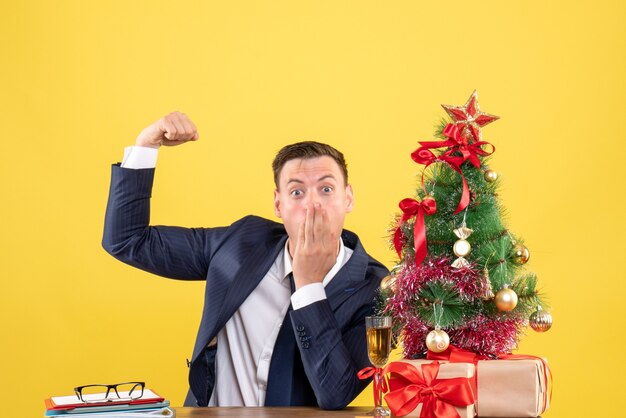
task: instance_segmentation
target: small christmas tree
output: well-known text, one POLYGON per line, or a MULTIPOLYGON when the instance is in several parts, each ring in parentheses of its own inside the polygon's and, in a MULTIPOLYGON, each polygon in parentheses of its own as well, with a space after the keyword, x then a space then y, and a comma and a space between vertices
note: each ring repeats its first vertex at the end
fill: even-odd
POLYGON ((441 140, 419 143, 420 147, 411 154, 413 160, 424 167, 416 199, 403 199, 399 205, 402 212, 393 226, 393 244, 400 258, 399 264, 381 284, 382 311, 394 318, 394 333, 402 342, 405 358, 423 357, 427 351, 440 352, 446 350, 450 344, 492 359, 514 349, 526 324, 541 332, 550 328, 552 321, 550 314, 541 308, 546 306, 537 290, 537 277, 523 270, 530 255, 521 238, 507 229, 503 222, 503 209, 498 200, 499 179, 496 172, 487 167, 488 158, 496 149, 490 143, 482 140, 481 128, 499 118, 480 111, 475 90, 464 106, 443 106, 451 120, 442 120, 435 135, 441 140))

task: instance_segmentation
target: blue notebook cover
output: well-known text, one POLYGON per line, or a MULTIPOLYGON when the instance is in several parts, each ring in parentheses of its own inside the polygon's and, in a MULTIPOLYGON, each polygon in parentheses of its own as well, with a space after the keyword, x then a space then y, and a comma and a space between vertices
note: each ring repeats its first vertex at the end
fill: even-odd
POLYGON ((167 399, 162 402, 147 404, 98 406, 71 409, 67 410, 47 410, 44 416, 49 417, 59 417, 61 416, 77 418, 88 417, 99 417, 103 418, 108 417, 112 418, 119 416, 135 416, 139 417, 146 416, 158 416, 164 418, 174 417, 174 411, 168 408, 170 403, 167 399))

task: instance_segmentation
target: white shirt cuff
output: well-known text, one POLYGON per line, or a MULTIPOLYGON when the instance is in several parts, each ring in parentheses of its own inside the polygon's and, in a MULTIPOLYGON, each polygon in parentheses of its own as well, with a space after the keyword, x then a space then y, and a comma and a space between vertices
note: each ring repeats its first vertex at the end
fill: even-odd
POLYGON ((326 294, 322 283, 313 283, 302 287, 297 290, 292 294, 291 299, 292 306, 294 310, 300 309, 318 301, 326 299, 326 294))
POLYGON ((158 154, 158 149, 154 148, 134 146, 129 146, 124 149, 124 157, 120 167, 132 169, 138 169, 155 168, 158 154))

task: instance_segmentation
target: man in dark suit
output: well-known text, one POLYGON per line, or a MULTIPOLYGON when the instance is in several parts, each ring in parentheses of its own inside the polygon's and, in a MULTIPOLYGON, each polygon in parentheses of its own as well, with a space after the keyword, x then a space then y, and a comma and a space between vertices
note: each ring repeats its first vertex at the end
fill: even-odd
POLYGON ((149 225, 150 200, 157 150, 162 145, 179 145, 199 138, 195 124, 184 114, 175 111, 142 130, 134 147, 126 148, 123 164, 114 164, 102 245, 108 252, 125 263, 168 278, 206 281, 205 304, 190 366, 188 406, 227 406, 318 405, 326 410, 343 408, 354 399, 367 383, 357 378, 357 371, 368 365, 364 318, 371 315, 380 279, 388 273, 386 268, 367 255, 356 235, 343 229, 345 215, 353 209, 353 196, 343 155, 328 145, 315 142, 303 142, 283 147, 273 162, 275 184, 274 211, 284 224, 252 216, 245 217, 225 228, 186 228, 149 225))

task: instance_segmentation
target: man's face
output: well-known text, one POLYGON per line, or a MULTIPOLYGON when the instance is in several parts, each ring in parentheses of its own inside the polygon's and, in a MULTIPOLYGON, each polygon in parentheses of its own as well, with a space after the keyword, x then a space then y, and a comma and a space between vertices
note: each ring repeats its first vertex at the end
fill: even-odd
POLYGON ((323 156, 314 158, 289 160, 283 167, 279 174, 279 189, 274 192, 274 207, 276 216, 282 219, 290 240, 296 240, 300 226, 305 220, 305 209, 313 204, 318 203, 322 209, 326 210, 331 231, 339 237, 343 228, 345 215, 353 209, 353 194, 351 186, 346 184, 341 170, 336 162, 330 156, 323 156))

